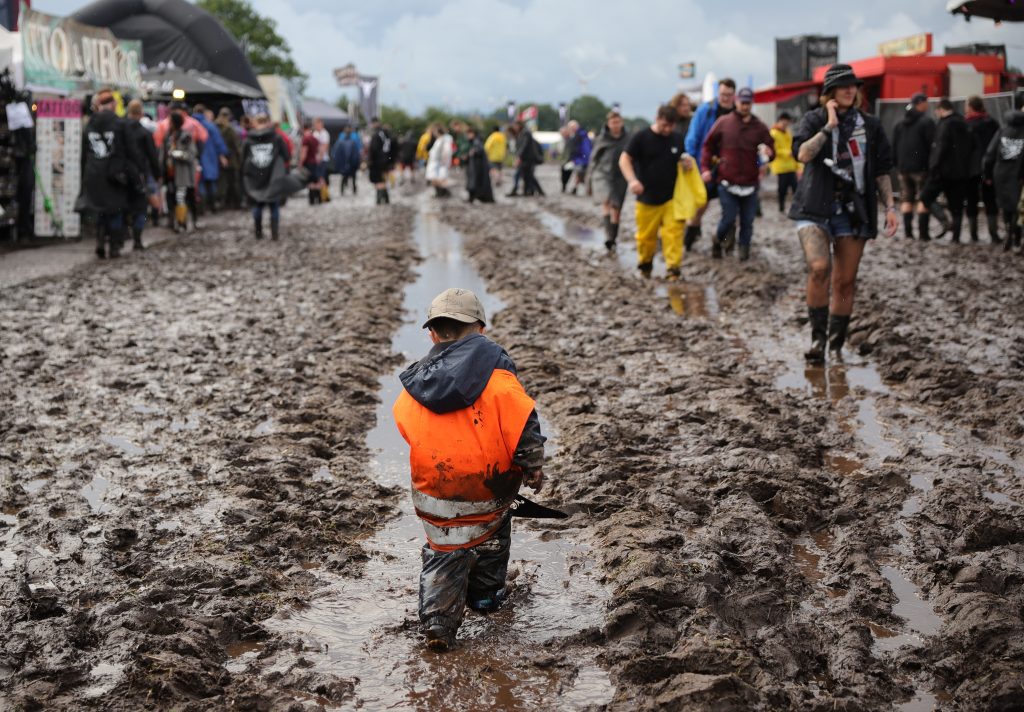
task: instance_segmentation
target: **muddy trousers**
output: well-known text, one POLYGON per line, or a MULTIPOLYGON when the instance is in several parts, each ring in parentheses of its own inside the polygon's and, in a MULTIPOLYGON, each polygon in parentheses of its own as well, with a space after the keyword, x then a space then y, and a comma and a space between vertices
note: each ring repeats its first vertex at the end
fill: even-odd
POLYGON ((447 552, 435 551, 426 543, 422 550, 422 567, 419 586, 419 617, 424 626, 442 625, 454 634, 462 622, 466 605, 476 609, 490 610, 503 595, 510 552, 511 534, 510 518, 491 538, 474 547, 447 552))
POLYGON ((111 257, 119 254, 124 242, 124 220, 122 212, 115 213, 100 213, 95 216, 96 224, 97 254, 105 252, 108 239, 111 257))
POLYGON ((785 212, 785 203, 788 192, 792 192, 795 194, 798 183, 798 177, 796 172, 781 173, 777 175, 778 203, 780 212, 785 212))
POLYGON ((675 219, 672 199, 659 205, 650 205, 636 202, 636 236, 638 259, 640 266, 652 263, 656 253, 659 234, 661 239, 663 255, 668 269, 680 269, 683 257, 683 235, 685 223, 675 219))

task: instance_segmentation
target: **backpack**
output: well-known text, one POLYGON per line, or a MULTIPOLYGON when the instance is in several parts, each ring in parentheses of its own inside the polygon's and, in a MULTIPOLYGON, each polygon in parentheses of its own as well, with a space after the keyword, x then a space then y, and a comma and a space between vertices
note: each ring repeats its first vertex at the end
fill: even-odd
POLYGON ((531 135, 531 140, 532 144, 531 147, 536 164, 542 164, 544 161, 544 150, 541 144, 531 135))

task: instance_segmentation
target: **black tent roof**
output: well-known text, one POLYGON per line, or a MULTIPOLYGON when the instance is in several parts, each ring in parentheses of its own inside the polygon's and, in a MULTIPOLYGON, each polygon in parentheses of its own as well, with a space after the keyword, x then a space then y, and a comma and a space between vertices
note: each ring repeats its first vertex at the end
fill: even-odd
POLYGON ((979 17, 1002 21, 1020 22, 1024 21, 1024 4, 1008 0, 950 0, 947 4, 947 10, 953 14, 962 14, 968 21, 973 17, 979 17))
POLYGON ((143 44, 143 62, 150 67, 155 67, 162 62, 173 62, 177 67, 207 71, 260 90, 257 77, 239 45, 226 29, 210 14, 185 0, 96 0, 72 15, 73 19, 89 25, 107 27, 119 38, 141 40, 143 44))

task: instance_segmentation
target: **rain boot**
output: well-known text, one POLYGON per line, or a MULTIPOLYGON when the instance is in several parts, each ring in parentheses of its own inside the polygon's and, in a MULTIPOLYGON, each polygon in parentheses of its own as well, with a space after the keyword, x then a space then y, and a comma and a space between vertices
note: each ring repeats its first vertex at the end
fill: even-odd
POLYGON ((992 244, 998 244, 1001 240, 998 231, 998 224, 999 220, 998 213, 993 212, 986 214, 988 231, 992 244))
POLYGON ((142 230, 138 228, 133 227, 131 230, 132 234, 133 244, 133 251, 138 250, 144 250, 145 248, 142 241, 142 230))
POLYGON ((918 223, 919 239, 922 241, 928 241, 931 239, 929 233, 929 227, 930 215, 927 213, 918 213, 918 223))
POLYGON ((604 242, 605 247, 609 250, 613 249, 615 246, 615 239, 612 232, 612 225, 610 215, 604 215, 602 219, 602 223, 606 238, 604 242))
POLYGON ((849 315, 839 315, 831 314, 829 321, 829 351, 838 356, 840 354, 846 339, 850 317, 849 315))
POLYGON ((911 211, 910 213, 903 213, 903 219, 905 235, 906 239, 914 239, 913 230, 914 215, 911 211))
POLYGON ((808 307, 808 312, 812 341, 810 349, 805 352, 805 360, 812 363, 822 363, 825 359, 828 325, 829 310, 827 306, 821 307, 808 307))
POLYGON ((390 201, 389 192, 387 188, 383 188, 385 189, 382 189, 382 199, 384 204, 390 204, 390 201))
POLYGON ((687 252, 691 250, 693 246, 700 237, 701 234, 700 227, 695 225, 687 225, 684 236, 684 247, 687 252))
POLYGON ((978 222, 978 218, 976 214, 972 216, 968 216, 969 229, 972 242, 979 242, 978 222))
POLYGON ((729 226, 726 233, 723 247, 724 247, 725 254, 731 255, 736 245, 737 225, 737 221, 733 221, 729 226))
POLYGON ((271 239, 275 241, 279 239, 280 235, 279 230, 279 221, 271 221, 271 239))
POLYGON ((258 240, 263 238, 262 220, 254 218, 254 237, 258 240))
POLYGON ((722 245, 716 234, 712 239, 711 254, 712 259, 721 259, 723 256, 722 245))
POLYGON ((962 227, 962 220, 963 216, 961 211, 950 211, 951 215, 951 242, 959 244, 962 227))

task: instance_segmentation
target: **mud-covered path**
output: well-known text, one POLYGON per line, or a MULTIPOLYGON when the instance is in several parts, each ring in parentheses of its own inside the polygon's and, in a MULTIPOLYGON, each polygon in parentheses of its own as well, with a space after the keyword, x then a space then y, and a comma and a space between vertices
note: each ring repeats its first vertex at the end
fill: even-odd
MULTIPOLYGON (((221 218, 205 232, 136 255, 0 291, 0 698, 13 709, 373 709, 383 698, 413 708, 515 706, 520 709, 909 710, 1010 710, 1024 707, 1024 503, 1020 290, 1023 261, 979 246, 891 242, 868 247, 847 363, 804 369, 803 265, 790 226, 766 199, 751 263, 712 262, 706 255, 714 208, 679 287, 645 281, 590 246, 597 213, 583 196, 471 206, 394 191, 392 206, 376 209, 367 195, 317 208, 289 204, 283 242, 253 242, 245 216, 221 218), (401 511, 404 494, 372 471, 378 457, 366 444, 380 406, 380 380, 401 364, 394 339, 403 321, 403 291, 424 267, 416 258, 423 203, 439 222, 459 230, 462 251, 501 305, 489 334, 508 349, 558 440, 545 497, 573 514, 564 524, 521 523, 513 570, 522 594, 493 621, 469 621, 458 654, 440 662, 416 654, 415 563, 401 511), (383 591, 393 622, 377 622, 359 642, 330 619, 344 590, 383 591), (543 557, 561 540, 598 563, 608 602, 564 611, 554 589, 577 587, 593 562, 550 563, 543 557), (380 668, 365 675, 338 643, 379 651, 380 668)), ((627 209, 621 251, 628 265, 631 234, 627 209)))
MULTIPOLYGON (((479 239, 466 241, 513 310, 531 314, 507 326, 519 349, 531 348, 557 378, 543 379, 542 403, 557 410, 571 392, 569 411, 555 422, 572 433, 566 419, 578 421, 582 454, 570 459, 562 490, 591 505, 608 497, 608 479, 622 479, 623 509, 637 508, 634 519, 689 522, 669 546, 638 545, 660 552, 657 580, 693 591, 690 599, 644 601, 635 620, 645 621, 609 647, 625 644, 616 704, 711 706, 735 695, 733 708, 762 705, 798 708, 884 708, 895 702, 905 709, 1013 709, 1021 704, 1021 539, 1020 359, 1021 317, 1008 307, 1024 273, 1019 255, 1008 259, 988 246, 878 242, 868 249, 848 363, 806 370, 799 357, 806 340, 802 302, 803 264, 791 226, 766 198, 750 264, 711 261, 706 255, 716 210, 709 212, 704 241, 684 266, 685 295, 713 294, 713 318, 679 319, 672 310, 690 313, 660 283, 648 284, 600 254, 597 213, 584 198, 553 195, 542 201, 516 201, 511 215, 489 215, 482 225, 452 209, 451 221, 479 239), (515 223, 515 234, 499 244, 500 225, 515 223), (612 436, 596 438, 592 427, 603 425, 612 436)), ((623 566, 627 579, 613 597, 613 613, 628 596, 634 573, 623 566)), ((608 539, 615 551, 637 547, 617 530, 608 539)), ((632 262, 628 216, 621 261, 632 262)))
POLYGON ((372 426, 378 376, 392 364, 391 333, 401 319, 401 291, 413 265, 411 208, 395 205, 387 213, 336 201, 316 211, 294 203, 286 209, 283 240, 255 242, 244 214, 214 218, 204 231, 120 260, 83 267, 62 278, 37 281, 3 291, 0 351, 0 490, 3 512, 0 546, 0 695, 12 709, 166 709, 283 708, 302 696, 338 703, 351 692, 352 682, 340 675, 305 675, 300 662, 268 679, 226 672, 230 652, 268 635, 259 622, 310 584, 309 565, 356 574, 365 555, 357 539, 373 531, 392 511, 396 493, 376 486, 365 474, 365 432, 372 426))

